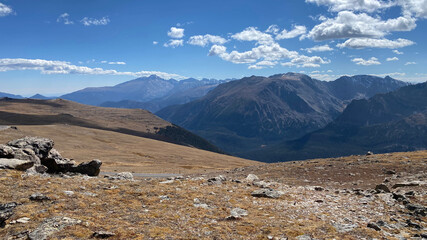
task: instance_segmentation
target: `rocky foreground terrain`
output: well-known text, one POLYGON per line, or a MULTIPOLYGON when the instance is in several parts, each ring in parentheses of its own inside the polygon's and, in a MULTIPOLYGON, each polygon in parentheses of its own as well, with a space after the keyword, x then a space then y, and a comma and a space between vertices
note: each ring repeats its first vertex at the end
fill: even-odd
POLYGON ((267 164, 202 175, 194 175, 162 179, 134 179, 130 173, 122 173, 101 177, 91 177, 85 174, 64 171, 49 173, 25 172, 14 169, 0 169, 0 239, 88 239, 92 238, 125 239, 333 239, 427 239, 427 194, 427 151, 416 152, 379 155, 370 153, 366 155, 331 159, 319 159, 308 161, 267 164))

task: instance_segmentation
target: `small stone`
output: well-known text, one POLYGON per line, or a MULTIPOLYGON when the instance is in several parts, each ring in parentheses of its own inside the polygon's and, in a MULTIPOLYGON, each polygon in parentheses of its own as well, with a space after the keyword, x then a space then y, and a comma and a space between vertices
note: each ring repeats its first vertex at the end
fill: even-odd
POLYGON ((246 178, 245 180, 249 182, 253 182, 257 180, 259 180, 258 176, 257 176, 253 174, 249 174, 246 178))
POLYGON ((30 218, 26 217, 22 217, 24 218, 20 218, 14 221, 17 223, 21 223, 24 224, 29 222, 30 218))
POLYGON ((406 182, 398 183, 394 184, 392 188, 395 189, 393 188, 406 187, 419 186, 420 184, 420 182, 418 181, 415 181, 411 182, 406 182))
POLYGON ((378 193, 383 192, 390 193, 390 189, 384 184, 380 184, 376 186, 375 189, 378 193))
POLYGON ((313 188, 315 189, 314 190, 318 191, 322 191, 325 189, 323 187, 317 186, 313 188))
POLYGON ((409 227, 413 227, 411 228, 421 229, 421 226, 418 224, 413 222, 409 219, 407 219, 406 223, 408 228, 409 227))
POLYGON ((93 233, 92 237, 104 239, 115 236, 115 233, 110 232, 106 231, 97 231, 93 233))
POLYGON ((104 176, 106 178, 110 180, 126 180, 133 181, 134 179, 133 174, 129 172, 120 172, 122 173, 118 173, 114 175, 110 175, 104 176))
POLYGON ((50 200, 50 198, 40 193, 36 193, 32 194, 29 198, 30 200, 35 201, 45 201, 50 200))
POLYGON ((174 183, 174 180, 168 180, 164 181, 158 183, 160 184, 169 184, 174 183))
POLYGON ((235 208, 231 209, 230 214, 232 214, 225 219, 227 220, 236 220, 240 219, 245 216, 248 216, 248 211, 240 208, 235 208))
POLYGON ((282 194, 275 190, 271 189, 258 189, 260 190, 256 190, 251 193, 252 196, 257 197, 275 198, 279 198, 282 194))
POLYGON ((74 192, 72 191, 63 191, 65 195, 66 194, 68 196, 73 196, 74 194, 74 192))
POLYGON ((373 155, 375 154, 371 151, 368 151, 366 154, 368 156, 373 155))
POLYGON ((381 229, 377 224, 373 223, 368 223, 367 227, 370 228, 371 228, 377 231, 381 231, 381 229))
POLYGON ((80 222, 82 221, 66 217, 54 217, 52 218, 46 219, 45 221, 34 230, 28 234, 28 238, 31 240, 45 240, 49 238, 49 236, 50 236, 60 231, 66 227, 78 224, 82 223, 80 222))
POLYGON ((396 174, 396 171, 392 170, 386 170, 384 173, 388 175, 392 175, 396 174))

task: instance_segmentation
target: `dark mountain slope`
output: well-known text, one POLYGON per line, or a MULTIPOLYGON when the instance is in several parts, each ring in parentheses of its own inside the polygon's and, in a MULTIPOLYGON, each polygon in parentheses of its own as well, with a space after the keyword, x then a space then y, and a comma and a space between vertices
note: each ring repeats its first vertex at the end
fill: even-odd
POLYGON ((370 99, 354 100, 344 111, 338 118, 323 129, 311 133, 297 140, 284 142, 278 145, 265 148, 264 150, 248 153, 247 156, 252 156, 253 159, 258 159, 266 161, 284 161, 323 157, 334 157, 353 154, 362 154, 367 151, 371 150, 379 153, 401 151, 409 151, 423 149, 427 149, 427 83, 420 84, 403 87, 394 92, 376 95, 370 99))
POLYGON ((331 121, 342 111, 342 103, 329 93, 329 89, 322 82, 301 74, 288 73, 272 76, 268 78, 255 76, 222 84, 210 92, 203 98, 183 105, 168 107, 156 113, 162 117, 207 138, 227 151, 234 152, 243 151, 276 141, 280 139, 291 139, 299 137, 308 132, 321 128, 331 121))

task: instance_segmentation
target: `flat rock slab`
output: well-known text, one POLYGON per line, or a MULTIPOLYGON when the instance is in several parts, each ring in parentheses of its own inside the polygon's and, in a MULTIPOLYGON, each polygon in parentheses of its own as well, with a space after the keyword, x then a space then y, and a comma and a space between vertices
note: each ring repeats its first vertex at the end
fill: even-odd
POLYGON ((0 158, 0 168, 13 169, 17 170, 24 171, 32 167, 34 164, 35 163, 30 160, 11 159, 4 158, 0 158))

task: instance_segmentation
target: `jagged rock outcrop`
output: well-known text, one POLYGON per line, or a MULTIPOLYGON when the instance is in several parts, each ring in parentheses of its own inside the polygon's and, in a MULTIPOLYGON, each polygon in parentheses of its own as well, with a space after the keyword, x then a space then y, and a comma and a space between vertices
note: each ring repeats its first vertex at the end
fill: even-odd
POLYGON ((99 175, 102 162, 96 159, 89 162, 84 162, 78 165, 72 159, 64 158, 57 150, 53 148, 54 144, 53 140, 47 138, 33 137, 25 137, 8 142, 7 145, 0 145, 0 168, 14 169, 23 171, 27 170, 29 174, 46 173, 64 173, 69 172, 85 174, 91 176, 95 176, 99 175))

